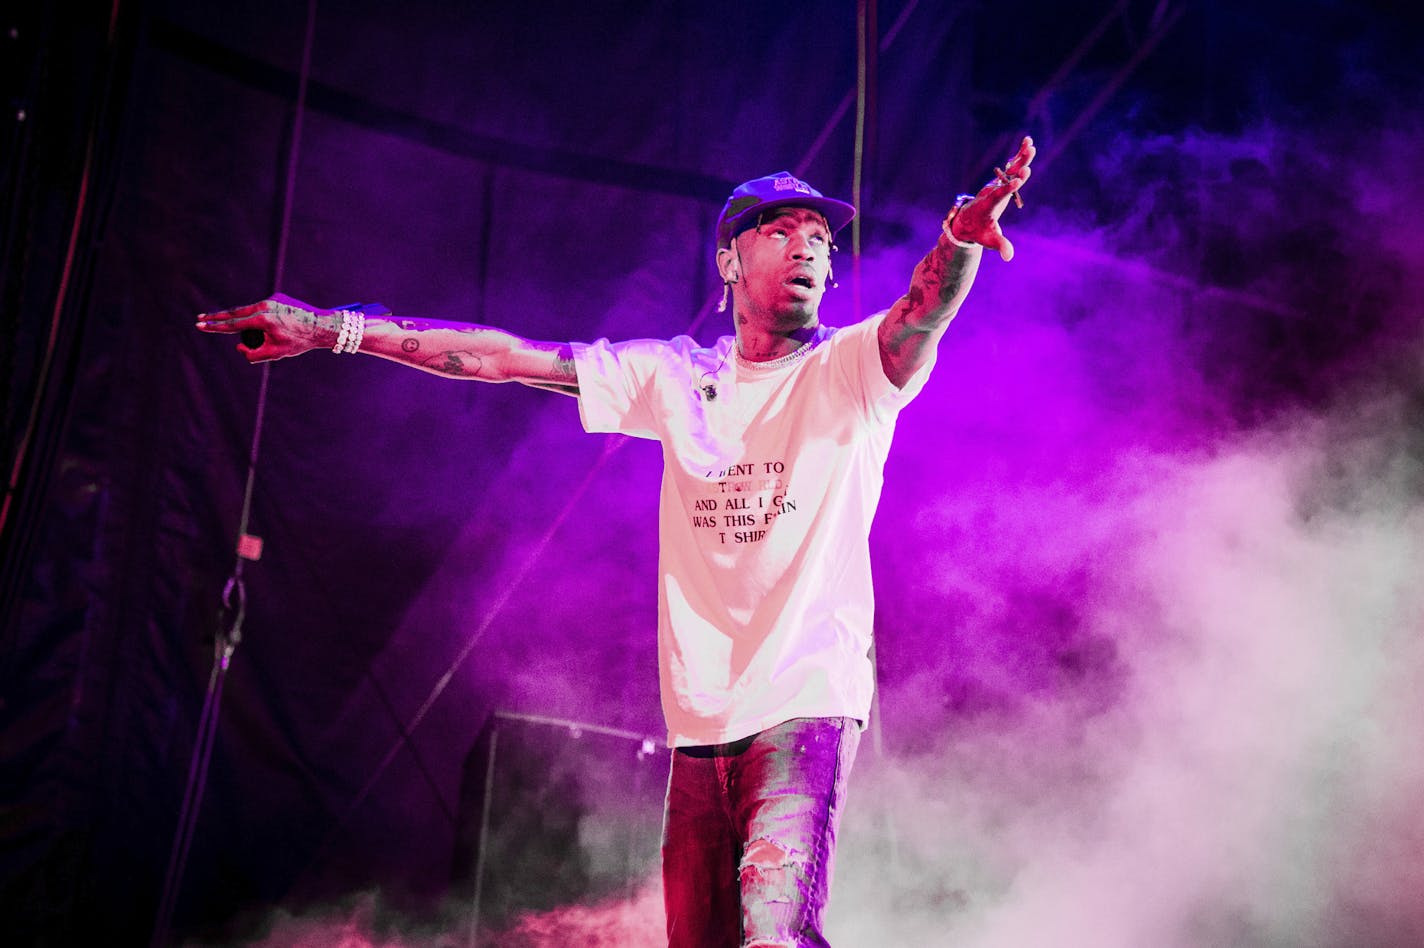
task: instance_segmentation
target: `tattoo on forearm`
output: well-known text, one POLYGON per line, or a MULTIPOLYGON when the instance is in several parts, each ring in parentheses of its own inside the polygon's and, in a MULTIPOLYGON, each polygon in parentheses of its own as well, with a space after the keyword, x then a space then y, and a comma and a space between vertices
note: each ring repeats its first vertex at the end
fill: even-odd
MULTIPOLYGON (((905 295, 892 306, 887 317, 890 326, 897 327, 896 334, 924 332, 952 319, 956 299, 965 293, 976 269, 977 256, 961 249, 940 245, 928 253, 917 265, 905 295)), ((887 340, 887 344, 894 346, 894 340, 887 340)))
POLYGON ((401 346, 403 352, 412 353, 418 350, 420 346, 419 341, 413 337, 408 337, 402 341, 401 346))
POLYGON ((448 351, 437 354, 420 364, 447 375, 458 376, 479 377, 483 362, 479 356, 471 352, 464 351, 460 352, 448 351))
POLYGON ((936 247, 920 262, 914 275, 908 296, 911 304, 917 308, 925 305, 927 295, 931 306, 946 304, 961 292, 966 275, 970 272, 971 254, 960 248, 951 248, 948 253, 943 247, 936 247))

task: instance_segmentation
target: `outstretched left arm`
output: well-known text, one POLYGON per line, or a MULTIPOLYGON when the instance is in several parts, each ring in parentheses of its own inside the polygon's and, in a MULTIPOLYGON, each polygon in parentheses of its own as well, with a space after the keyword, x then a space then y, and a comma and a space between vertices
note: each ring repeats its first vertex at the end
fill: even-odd
POLYGON ((1036 152, 1031 138, 1025 138, 1007 167, 969 201, 955 205, 934 248, 915 267, 908 292, 891 307, 879 328, 880 357, 887 377, 900 388, 925 364, 971 287, 985 246, 997 250, 1006 262, 1013 257, 1013 247, 997 222, 1011 199, 1021 203, 1017 193, 1031 174, 1030 165, 1036 152))

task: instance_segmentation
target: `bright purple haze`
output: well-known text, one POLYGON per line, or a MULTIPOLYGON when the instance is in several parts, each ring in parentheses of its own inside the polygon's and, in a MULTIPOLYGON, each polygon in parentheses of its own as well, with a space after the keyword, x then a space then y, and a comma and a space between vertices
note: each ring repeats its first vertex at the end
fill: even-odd
MULTIPOLYGON (((879 601, 880 709, 854 778, 832 910, 833 931, 845 944, 958 944, 983 948, 1041 943, 1044 930, 1084 933, 1081 943, 1102 946, 1397 944, 1424 939, 1424 765, 1419 754, 1424 706, 1424 394, 1423 227, 1397 210, 1424 206, 1418 178, 1377 190, 1371 158, 1424 140, 1424 129, 1372 130, 1350 147, 1264 126, 1234 140, 1202 134, 1123 142, 1096 169, 1102 188, 1133 188, 1125 207, 1093 211, 1070 208, 1051 165, 1036 172, 1026 210, 1006 216, 1019 251, 1012 265, 987 258, 974 293, 944 342, 932 383, 902 417, 873 540, 879 601)), ((428 631, 453 620, 462 633, 488 635, 509 707, 657 732, 651 659, 658 451, 640 442, 566 454, 579 433, 573 401, 548 398, 497 482, 480 485, 506 513, 468 523, 389 646, 414 678, 427 658, 432 678, 461 642, 429 642, 428 631), (545 595, 469 603, 467 577, 474 562, 496 573, 484 589, 527 584, 545 595), (479 546, 493 533, 505 538, 501 564, 482 563, 479 546)), ((888 304, 931 239, 941 208, 900 209, 916 231, 910 247, 872 250, 864 260, 863 298, 888 304)), ((611 925, 611 943, 631 944, 658 928, 653 894, 633 904, 530 920, 529 925, 611 925)), ((848 286, 827 298, 828 322, 845 322, 848 286)), ((644 290, 636 273, 627 284, 628 310, 644 290)))

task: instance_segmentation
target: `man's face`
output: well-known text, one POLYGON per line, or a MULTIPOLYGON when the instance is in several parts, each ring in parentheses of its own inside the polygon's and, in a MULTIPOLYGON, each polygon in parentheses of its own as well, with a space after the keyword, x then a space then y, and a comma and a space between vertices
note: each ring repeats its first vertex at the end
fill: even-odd
POLYGON ((806 208, 786 207, 767 211, 758 226, 739 234, 733 243, 734 258, 739 261, 739 284, 744 309, 801 320, 815 315, 825 290, 830 269, 830 237, 824 217, 818 212, 806 208))

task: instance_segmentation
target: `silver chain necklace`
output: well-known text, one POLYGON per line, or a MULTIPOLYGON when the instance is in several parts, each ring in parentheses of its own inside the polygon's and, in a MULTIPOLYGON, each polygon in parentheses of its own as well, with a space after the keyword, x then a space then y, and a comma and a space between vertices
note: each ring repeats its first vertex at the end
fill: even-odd
POLYGON ((814 337, 789 354, 767 362, 756 362, 746 359, 742 353, 738 343, 734 343, 735 358, 738 364, 745 368, 756 370, 770 370, 783 367, 794 363, 805 357, 817 345, 817 341, 814 337))

